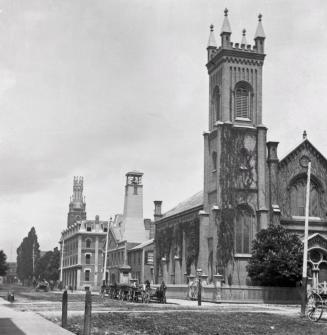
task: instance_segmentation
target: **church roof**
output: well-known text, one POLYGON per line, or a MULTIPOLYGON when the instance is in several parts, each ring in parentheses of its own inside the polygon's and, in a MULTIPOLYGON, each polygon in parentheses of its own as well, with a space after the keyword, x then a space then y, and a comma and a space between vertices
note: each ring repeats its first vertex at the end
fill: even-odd
POLYGON ((200 191, 192 196, 176 205, 175 207, 168 211, 169 212, 164 213, 162 218, 166 218, 192 209, 201 206, 203 206, 203 191, 200 191))
POLYGON ((298 153, 304 148, 306 148, 315 154, 315 156, 321 160, 326 166, 327 164, 327 160, 325 156, 306 138, 296 147, 282 159, 281 159, 279 164, 282 166, 283 165, 287 163, 289 159, 293 159, 291 158, 298 153))

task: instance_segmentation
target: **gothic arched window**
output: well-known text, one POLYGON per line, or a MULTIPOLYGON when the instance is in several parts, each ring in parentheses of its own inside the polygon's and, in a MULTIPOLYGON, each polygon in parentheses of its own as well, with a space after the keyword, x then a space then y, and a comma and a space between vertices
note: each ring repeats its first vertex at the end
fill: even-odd
POLYGON ((246 205, 238 207, 236 212, 235 227, 235 253, 245 254, 249 254, 251 251, 251 245, 254 235, 254 215, 252 210, 249 206, 246 205))
POLYGON ((252 91, 251 87, 248 83, 244 82, 240 82, 236 85, 235 90, 235 118, 251 119, 251 109, 252 101, 251 103, 252 91))
MULTIPOLYGON (((291 216, 305 216, 306 191, 307 180, 307 176, 301 176, 296 179, 291 183, 290 190, 290 200, 291 216)), ((320 201, 321 197, 322 190, 318 183, 311 177, 310 191, 309 216, 316 217, 321 217, 322 213, 320 201)))
POLYGON ((220 92, 218 86, 216 86, 213 92, 213 103, 214 117, 215 121, 221 120, 221 103, 220 92))

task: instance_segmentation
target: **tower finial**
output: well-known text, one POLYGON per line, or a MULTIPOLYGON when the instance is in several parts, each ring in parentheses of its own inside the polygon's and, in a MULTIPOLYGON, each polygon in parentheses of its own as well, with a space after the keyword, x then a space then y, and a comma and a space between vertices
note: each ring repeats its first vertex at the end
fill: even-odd
POLYGON ((254 39, 259 38, 263 38, 264 40, 265 36, 265 35, 262 24, 262 14, 259 14, 258 17, 258 24, 254 39))
POLYGON ((221 35, 225 33, 230 34, 232 33, 230 25, 228 18, 228 10, 227 7, 224 11, 224 19, 221 31, 221 35))
POLYGON ((242 38, 241 45, 246 46, 247 44, 246 35, 246 31, 245 27, 242 31, 242 38))
POLYGON ((214 26, 212 23, 210 26, 210 33, 208 42, 208 46, 206 47, 211 48, 217 48, 217 45, 214 34, 214 26))
POLYGON ((307 133, 305 129, 303 132, 303 140, 306 140, 307 138, 307 133))

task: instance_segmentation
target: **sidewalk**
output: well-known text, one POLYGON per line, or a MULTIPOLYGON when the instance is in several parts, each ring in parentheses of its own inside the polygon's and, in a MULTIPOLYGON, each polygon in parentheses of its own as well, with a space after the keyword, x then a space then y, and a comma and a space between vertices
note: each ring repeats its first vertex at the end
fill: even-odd
POLYGON ((0 334, 3 335, 68 335, 72 333, 47 320, 36 314, 32 312, 23 312, 15 311, 6 305, 11 304, 0 297, 0 334))

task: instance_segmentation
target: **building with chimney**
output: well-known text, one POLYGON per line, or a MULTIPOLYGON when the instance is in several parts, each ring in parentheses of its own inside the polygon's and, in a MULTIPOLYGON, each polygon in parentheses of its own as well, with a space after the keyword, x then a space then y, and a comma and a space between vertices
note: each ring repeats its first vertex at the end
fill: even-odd
POLYGON ((209 96, 208 129, 203 133, 204 143, 204 177, 203 190, 184 201, 158 219, 155 224, 155 248, 154 261, 156 283, 163 279, 168 283, 185 283, 188 276, 200 272, 211 283, 215 274, 222 274, 226 283, 243 285, 252 283, 247 275, 246 266, 251 256, 251 243, 257 232, 270 224, 281 225, 301 236, 304 234, 304 219, 305 195, 308 161, 312 164, 309 229, 309 257, 308 263, 315 281, 327 281, 327 160, 312 144, 304 132, 302 142, 280 161, 277 154, 278 142, 266 141, 267 129, 263 122, 262 89, 262 80, 265 57, 265 35, 262 23, 262 14, 259 18, 253 44, 248 44, 245 29, 240 33, 241 43, 232 43, 232 31, 226 8, 220 35, 220 42, 217 46, 213 25, 211 26, 207 51, 207 67, 209 83, 209 96))
POLYGON ((74 289, 82 290, 87 288, 92 290, 101 288, 103 277, 104 252, 103 247, 105 243, 109 222, 100 220, 98 214, 93 221, 86 218, 86 207, 85 198, 83 195, 83 177, 74 177, 73 186, 73 194, 70 200, 69 207, 69 211, 67 217, 67 228, 62 231, 60 240, 61 254, 61 268, 60 279, 64 287, 69 287, 74 289))
POLYGON ((150 219, 144 219, 143 214, 143 173, 136 171, 126 172, 126 177, 123 214, 117 214, 109 229, 107 260, 107 270, 109 273, 109 279, 111 283, 128 283, 130 279, 137 279, 140 283, 146 280, 153 281, 153 246, 154 224, 150 219))

